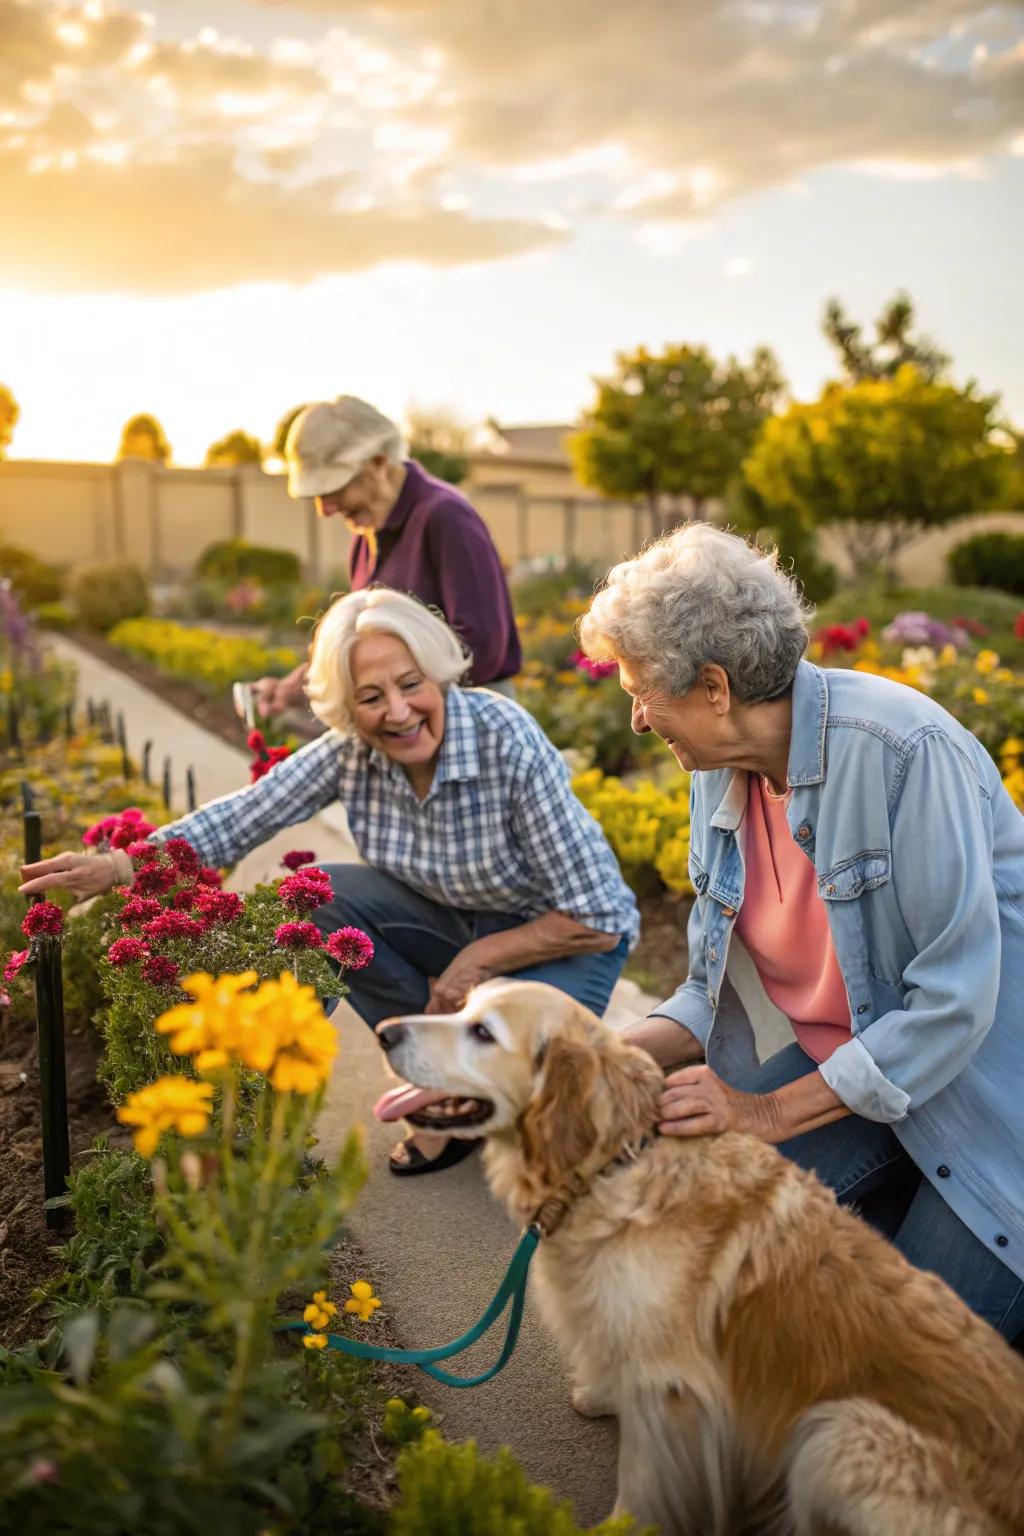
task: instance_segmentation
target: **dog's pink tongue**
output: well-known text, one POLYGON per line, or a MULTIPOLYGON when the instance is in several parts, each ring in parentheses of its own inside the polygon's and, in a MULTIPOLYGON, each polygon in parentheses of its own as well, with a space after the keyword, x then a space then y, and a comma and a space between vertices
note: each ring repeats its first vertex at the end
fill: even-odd
POLYGON ((381 1121, 390 1122, 402 1119, 408 1114, 415 1112, 430 1104, 440 1102, 447 1096, 443 1091, 434 1089, 422 1089, 406 1084, 390 1090, 378 1101, 373 1110, 374 1116, 381 1121))

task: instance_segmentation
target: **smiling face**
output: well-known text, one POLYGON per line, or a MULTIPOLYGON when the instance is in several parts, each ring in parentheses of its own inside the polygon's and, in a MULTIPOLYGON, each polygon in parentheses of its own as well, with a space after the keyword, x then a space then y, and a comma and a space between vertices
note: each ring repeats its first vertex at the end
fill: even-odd
POLYGON ((440 686, 425 677, 405 643, 391 634, 373 633, 359 639, 352 650, 350 663, 353 688, 353 721, 360 738, 404 768, 413 777, 429 769, 436 759, 444 737, 445 701, 440 686))
POLYGON ((314 498, 317 514, 324 518, 340 516, 351 533, 358 535, 382 529, 393 509, 404 478, 404 466, 391 464, 383 454, 371 459, 343 488, 314 498))
POLYGON ((654 732, 664 741, 682 768, 691 771, 719 766, 727 759, 723 755, 733 741, 730 725, 730 695, 728 679, 722 668, 710 664, 701 669, 697 682, 686 694, 678 696, 648 686, 639 672, 620 659, 619 666, 620 684, 631 698, 631 725, 636 734, 654 732))

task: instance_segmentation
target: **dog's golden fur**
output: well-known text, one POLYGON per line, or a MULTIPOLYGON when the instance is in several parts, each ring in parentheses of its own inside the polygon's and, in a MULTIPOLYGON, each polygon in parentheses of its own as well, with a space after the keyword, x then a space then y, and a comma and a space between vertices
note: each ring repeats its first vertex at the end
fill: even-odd
POLYGON ((584 1009, 550 987, 502 982, 476 989, 459 1015, 413 1021, 390 1060, 401 1074, 420 1085, 492 1101, 485 1166, 493 1190, 521 1224, 548 1198, 565 1195, 577 1174, 585 1189, 538 1251, 534 1271, 537 1299, 572 1368, 582 1411, 616 1411, 621 1431, 618 1510, 657 1524, 664 1536, 732 1536, 748 1532, 822 1536, 1020 1536, 1024 1531, 1024 1363, 937 1278, 916 1270, 820 1184, 769 1147, 743 1135, 656 1140, 623 1163, 607 1164, 654 1127, 662 1073, 645 1053, 622 1042, 584 1009), (495 1042, 467 1045, 469 1025, 485 1019, 495 1042))

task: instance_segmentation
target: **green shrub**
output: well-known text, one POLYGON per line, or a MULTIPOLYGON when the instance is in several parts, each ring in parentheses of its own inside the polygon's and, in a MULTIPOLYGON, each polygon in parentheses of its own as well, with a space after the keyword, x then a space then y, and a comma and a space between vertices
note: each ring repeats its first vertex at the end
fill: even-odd
POLYGON ((74 614, 68 605, 61 601, 49 601, 40 604, 35 610, 35 619, 41 628, 58 631, 66 630, 72 627, 74 623, 74 614))
MULTIPOLYGON (((584 1536, 567 1503, 558 1503, 550 1489, 530 1484, 508 1448, 503 1448, 492 1460, 481 1456, 472 1440, 460 1445, 445 1443, 436 1431, 427 1431, 419 1442, 401 1454, 397 1468, 402 1499, 392 1516, 389 1536, 506 1536, 584 1536)), ((591 1530, 591 1536, 629 1536, 638 1530, 629 1517, 608 1520, 591 1530)))
POLYGON ((973 536, 957 544, 949 553, 947 559, 950 578, 956 585, 998 589, 1024 598, 1024 534, 1015 534, 1003 531, 993 531, 973 536))
POLYGON ((167 620, 146 618, 124 621, 108 635, 109 642, 155 667, 162 674, 190 682, 213 693, 226 691, 234 680, 272 675, 283 675, 296 666, 299 656, 295 650, 268 646, 256 639, 224 634, 167 620))
POLYGON ((538 618, 562 607, 567 600, 590 600, 597 582, 604 574, 605 566, 586 562, 571 557, 564 563, 554 559, 546 568, 516 577, 512 585, 512 599, 516 614, 532 618, 538 618))
POLYGON ((64 589, 64 576, 58 568, 42 560, 31 552, 14 545, 2 544, 0 548, 0 577, 9 579, 24 608, 34 609, 45 603, 53 602, 61 597, 64 589))
POLYGON ((77 571, 72 583, 72 599, 76 618, 84 628, 104 634, 121 621, 142 615, 149 610, 149 593, 145 577, 138 567, 128 562, 107 562, 83 567, 77 571))
POLYGON ((159 1237, 153 1206, 149 1166, 130 1149, 110 1148, 101 1137, 94 1145, 91 1158, 73 1170, 63 1202, 74 1212, 74 1235, 59 1249, 60 1270, 40 1294, 53 1315, 60 1316, 84 1306, 108 1307, 116 1298, 140 1296, 149 1266, 160 1251, 159 1237))
POLYGON ((243 540, 231 540, 211 544, 200 556, 195 567, 196 576, 203 578, 236 581, 248 577, 270 585, 299 583, 301 576, 301 566, 298 557, 290 551, 249 544, 243 540))

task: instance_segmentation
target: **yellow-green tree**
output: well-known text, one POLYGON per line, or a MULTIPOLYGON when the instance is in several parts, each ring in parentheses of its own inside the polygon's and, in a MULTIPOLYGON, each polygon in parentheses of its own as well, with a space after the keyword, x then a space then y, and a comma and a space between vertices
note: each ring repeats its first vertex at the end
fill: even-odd
POLYGON ((442 409, 428 409, 412 406, 407 409, 405 424, 410 453, 431 475, 453 484, 459 484, 465 479, 469 469, 468 455, 472 445, 470 428, 453 413, 442 409))
POLYGON ((793 403, 785 413, 768 419, 742 468, 743 480, 760 499, 767 523, 785 519, 809 531, 833 523, 858 575, 889 568, 896 553, 924 531, 998 502, 1010 456, 1002 445, 996 413, 998 399, 927 379, 912 365, 903 365, 892 379, 868 379, 849 387, 832 384, 815 404, 793 403))
POLYGON ((784 387, 776 359, 768 348, 758 348, 747 365, 732 357, 719 363, 704 346, 672 345, 657 355, 644 348, 617 355, 615 375, 596 380, 597 396, 580 429, 567 443, 578 478, 604 495, 645 501, 649 511, 652 533, 659 534, 677 497, 692 497, 695 518, 704 516, 708 499, 723 496, 766 416, 773 408, 784 387))
POLYGON ((147 413, 140 413, 129 419, 124 425, 116 458, 122 460, 134 458, 167 465, 171 456, 171 449, 163 428, 156 417, 147 413))
POLYGON ((297 416, 307 407, 303 404, 290 409, 279 421, 275 429, 270 446, 270 453, 280 459, 285 458, 285 447, 289 431, 297 416))
POLYGON ((236 429, 210 445, 206 452, 205 468, 229 468, 246 464, 262 465, 265 450, 259 439, 241 429, 236 429))
POLYGON ((11 390, 6 385, 0 384, 0 460, 4 457, 12 439, 14 430, 20 417, 20 409, 11 390))

